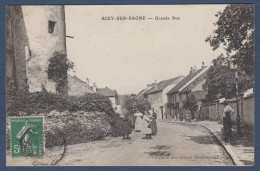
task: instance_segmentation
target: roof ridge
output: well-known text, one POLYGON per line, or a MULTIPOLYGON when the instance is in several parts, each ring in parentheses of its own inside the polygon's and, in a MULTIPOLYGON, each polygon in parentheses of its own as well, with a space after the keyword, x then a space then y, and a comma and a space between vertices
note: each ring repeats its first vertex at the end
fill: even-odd
POLYGON ((205 68, 201 68, 192 73, 189 74, 181 81, 166 94, 171 94, 176 92, 178 91, 185 86, 185 87, 190 84, 189 82, 194 78, 202 71, 206 68, 208 68, 210 67, 205 67, 205 68))
POLYGON ((145 94, 154 93, 160 91, 161 91, 168 86, 173 82, 176 80, 180 77, 182 76, 179 76, 165 80, 163 80, 156 85, 161 86, 161 84, 163 87, 158 87, 156 90, 155 87, 153 87, 146 92, 145 94), (162 85, 162 83, 163 84, 166 83, 166 85, 162 85), (171 81, 172 81, 172 82, 168 82, 171 81))
POLYGON ((197 74, 193 75, 195 76, 191 78, 190 81, 187 82, 183 87, 179 89, 181 91, 188 86, 198 78, 210 68, 208 67, 207 67, 200 69, 200 70, 197 74))

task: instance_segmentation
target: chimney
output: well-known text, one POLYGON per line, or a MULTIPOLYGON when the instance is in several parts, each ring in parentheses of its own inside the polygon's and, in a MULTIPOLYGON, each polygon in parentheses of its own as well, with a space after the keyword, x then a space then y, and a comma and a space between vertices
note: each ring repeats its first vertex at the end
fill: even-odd
POLYGON ((204 67, 204 62, 202 62, 202 64, 201 68, 203 69, 205 66, 204 67))
POLYGON ((96 94, 97 92, 97 87, 95 83, 93 83, 93 90, 96 94))
POLYGON ((90 79, 86 78, 86 84, 89 85, 89 80, 90 79))
POLYGON ((190 74, 193 73, 193 67, 191 67, 190 70, 190 74))
POLYGON ((155 89, 159 88, 158 87, 156 80, 155 81, 155 89))

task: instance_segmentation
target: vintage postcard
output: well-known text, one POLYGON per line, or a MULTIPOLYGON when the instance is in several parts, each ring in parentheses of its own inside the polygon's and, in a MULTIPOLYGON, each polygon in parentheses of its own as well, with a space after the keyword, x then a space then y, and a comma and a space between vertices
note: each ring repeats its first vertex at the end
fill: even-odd
POLYGON ((12 166, 250 166, 254 165, 255 141, 255 8, 253 4, 191 4, 187 5, 16 5, 6 5, 6 166, 12 166))

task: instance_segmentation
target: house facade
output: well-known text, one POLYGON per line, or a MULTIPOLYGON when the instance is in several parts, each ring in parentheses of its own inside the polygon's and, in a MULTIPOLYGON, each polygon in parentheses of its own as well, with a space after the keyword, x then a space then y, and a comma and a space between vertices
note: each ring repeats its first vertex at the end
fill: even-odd
POLYGON ((66 58, 66 46, 65 17, 64 6, 60 5, 36 6, 24 5, 26 6, 7 6, 6 9, 6 71, 6 81, 19 89, 17 90, 33 92, 40 91, 44 88, 49 92, 56 93, 56 83, 48 77, 47 69, 48 71, 49 60, 55 52, 62 53, 66 58))
POLYGON ((148 90, 145 94, 145 96, 148 100, 150 102, 151 108, 155 108, 154 109, 157 114, 157 119, 166 119, 167 117, 165 113, 166 106, 167 100, 167 92, 174 87, 185 77, 182 76, 181 76, 167 80, 161 81, 159 84, 155 83, 155 86, 148 90))
POLYGON ((189 97, 194 96, 196 100, 198 106, 200 107, 201 104, 203 99, 205 99, 207 91, 206 93, 203 89, 202 86, 205 82, 205 78, 209 67, 202 66, 201 68, 197 70, 191 69, 190 74, 188 75, 178 84, 167 93, 167 101, 168 99, 167 108, 167 112, 166 112, 169 117, 167 118, 174 118, 176 119, 178 117, 182 120, 184 116, 188 111, 183 108, 183 104, 187 99, 189 97))
POLYGON ((113 90, 107 87, 103 88, 96 88, 96 93, 104 96, 108 98, 111 102, 113 108, 116 112, 121 113, 121 106, 118 102, 118 95, 116 90, 113 90))

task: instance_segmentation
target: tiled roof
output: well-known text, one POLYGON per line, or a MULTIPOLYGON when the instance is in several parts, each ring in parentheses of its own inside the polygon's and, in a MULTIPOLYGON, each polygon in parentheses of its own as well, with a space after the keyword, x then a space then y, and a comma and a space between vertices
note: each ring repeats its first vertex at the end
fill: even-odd
POLYGON ((180 76, 178 77, 176 77, 168 80, 160 81, 162 82, 158 83, 157 88, 155 87, 152 88, 145 93, 148 94, 149 94, 161 91, 165 88, 171 84, 180 77, 182 77, 180 76))
POLYGON ((197 74, 200 76, 196 76, 198 77, 194 79, 191 84, 190 84, 186 87, 181 90, 180 92, 183 93, 187 92, 191 90, 200 83, 203 82, 203 81, 205 77, 207 72, 206 73, 207 69, 205 69, 204 72, 202 70, 201 73, 197 74))
POLYGON ((147 89, 144 89, 140 91, 136 96, 137 99, 142 93, 143 95, 143 92, 147 89))
POLYGON ((68 77, 70 77, 76 81, 80 83, 85 85, 86 86, 90 89, 92 90, 92 87, 90 86, 85 82, 76 76, 77 75, 72 76, 68 74, 68 77))
POLYGON ((147 93, 145 92, 147 92, 155 86, 155 83, 151 83, 153 84, 149 84, 147 85, 151 87, 147 89, 147 88, 142 90, 136 95, 136 99, 137 99, 141 97, 143 97, 141 96, 147 93))
POLYGON ((97 88, 97 94, 98 94, 108 97, 115 97, 116 95, 116 91, 114 90, 112 90, 106 87, 107 88, 97 88))
POLYGON ((202 71, 204 69, 198 69, 197 71, 192 73, 188 75, 180 82, 166 94, 170 94, 178 92, 180 88, 181 88, 185 85, 192 79, 202 71))

